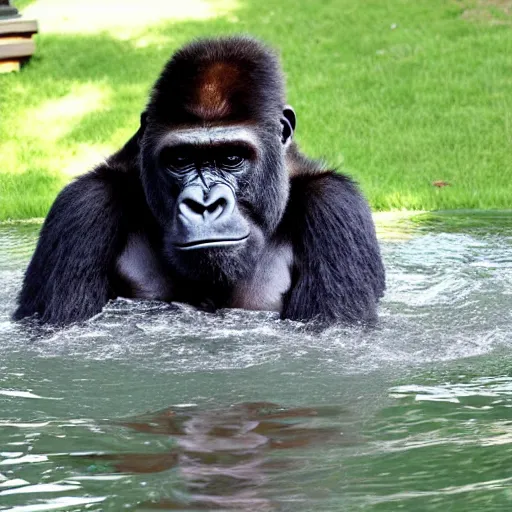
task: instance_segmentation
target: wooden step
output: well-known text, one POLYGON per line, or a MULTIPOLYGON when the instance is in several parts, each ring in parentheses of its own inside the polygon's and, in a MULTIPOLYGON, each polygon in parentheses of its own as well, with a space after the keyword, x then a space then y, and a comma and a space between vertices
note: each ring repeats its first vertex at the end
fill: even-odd
POLYGON ((0 19, 0 37, 3 37, 4 35, 21 34, 25 34, 30 36, 38 32, 38 26, 36 20, 31 20, 22 18, 6 19, 0 19))
POLYGON ((15 37, 10 37, 6 38, 0 37, 0 61, 4 60, 31 56, 35 51, 35 43, 31 38, 15 37))
POLYGON ((38 30, 37 21, 21 18, 0 19, 0 73, 20 70, 20 63, 29 58, 35 51, 35 43, 32 37, 38 30))

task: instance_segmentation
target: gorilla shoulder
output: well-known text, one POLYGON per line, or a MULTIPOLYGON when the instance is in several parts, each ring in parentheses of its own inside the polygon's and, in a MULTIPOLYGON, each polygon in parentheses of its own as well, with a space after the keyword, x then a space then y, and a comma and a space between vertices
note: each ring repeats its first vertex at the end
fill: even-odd
POLYGON ((283 223, 283 230, 287 231, 293 242, 295 261, 294 283, 286 297, 282 312, 283 317, 299 320, 315 318, 328 323, 336 322, 351 323, 357 322, 374 323, 377 318, 377 305, 385 290, 385 274, 370 208, 353 181, 347 177, 322 168, 319 164, 296 153, 291 158, 292 175, 290 199, 283 223))

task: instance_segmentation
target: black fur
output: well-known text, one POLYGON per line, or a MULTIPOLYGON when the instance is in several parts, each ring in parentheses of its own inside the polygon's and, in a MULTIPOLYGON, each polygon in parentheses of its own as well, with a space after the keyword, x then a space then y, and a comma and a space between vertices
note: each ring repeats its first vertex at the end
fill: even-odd
POLYGON ((23 287, 18 298, 19 305, 13 316, 17 320, 36 314, 41 322, 58 324, 86 319, 100 312, 109 299, 116 297, 114 271, 116 257, 122 249, 129 231, 138 224, 149 227, 145 204, 136 175, 134 145, 132 139, 120 152, 109 159, 108 163, 77 179, 66 187, 58 196, 44 223, 34 255, 26 272, 23 287))
POLYGON ((43 323, 63 324, 86 319, 100 312, 109 299, 119 296, 140 296, 120 274, 118 262, 131 237, 142 233, 159 265, 165 300, 181 300, 198 306, 229 307, 239 283, 250 279, 260 253, 275 243, 290 243, 294 257, 291 288, 283 296, 281 316, 289 319, 371 323, 375 322, 378 301, 385 288, 384 271, 369 207, 353 182, 346 177, 326 170, 319 164, 303 156, 289 139, 295 127, 294 111, 285 104, 283 81, 276 56, 259 43, 246 37, 195 42, 176 53, 165 68, 154 88, 137 134, 104 164, 70 184, 58 196, 43 226, 37 248, 25 276, 14 319, 35 315, 43 323), (159 165, 158 148, 163 136, 178 127, 227 126, 248 126, 257 137, 261 149, 258 157, 250 163, 250 171, 235 179, 230 176, 239 210, 251 228, 249 241, 244 246, 196 250, 183 254, 173 248, 172 221, 177 211, 178 183, 159 165), (205 76, 218 71, 216 64, 226 76, 227 110, 217 119, 202 119, 199 99, 204 93, 205 76))
POLYGON ((285 299, 281 317, 296 320, 316 319, 322 322, 336 322, 351 323, 355 322, 374 323, 377 318, 376 306, 385 289, 384 271, 370 211, 366 202, 350 179, 332 172, 327 172, 316 175, 305 175, 292 179, 290 199, 284 222, 292 240, 294 251, 298 256, 291 289, 285 299))

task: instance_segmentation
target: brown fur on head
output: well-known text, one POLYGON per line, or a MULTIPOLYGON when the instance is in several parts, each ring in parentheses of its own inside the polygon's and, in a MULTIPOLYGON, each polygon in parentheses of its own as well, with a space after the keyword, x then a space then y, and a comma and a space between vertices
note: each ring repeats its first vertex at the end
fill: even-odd
POLYGON ((231 113, 232 107, 230 100, 232 94, 236 89, 241 80, 240 72, 236 67, 229 63, 225 62, 214 62, 199 74, 197 82, 197 87, 196 94, 191 103, 187 106, 189 111, 206 121, 220 120, 226 117, 231 113))
POLYGON ((176 53, 166 66, 160 78, 155 85, 147 109, 148 115, 168 125, 176 126, 209 123, 241 122, 278 123, 284 104, 284 93, 283 78, 278 61, 274 53, 259 42, 247 37, 231 37, 211 40, 202 40, 191 43, 176 53))

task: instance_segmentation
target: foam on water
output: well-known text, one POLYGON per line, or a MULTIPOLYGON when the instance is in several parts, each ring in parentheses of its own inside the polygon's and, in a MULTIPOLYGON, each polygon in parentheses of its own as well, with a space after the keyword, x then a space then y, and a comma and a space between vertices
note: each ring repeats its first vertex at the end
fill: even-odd
POLYGON ((300 358, 313 353, 328 370, 363 371, 387 362, 419 362, 443 360, 481 354, 507 342, 511 335, 512 303, 512 237, 495 233, 451 233, 416 230, 408 239, 397 242, 382 240, 383 254, 386 263, 388 287, 381 309, 381 322, 376 330, 338 327, 312 332, 300 323, 280 321, 274 313, 227 310, 211 315, 184 305, 173 307, 160 303, 119 299, 109 304, 101 314, 85 323, 58 330, 15 325, 9 319, 24 266, 33 246, 35 230, 28 225, 3 226, 0 232, 0 245, 4 256, 0 262, 0 275, 3 285, 0 295, 0 345, 11 351, 32 351, 43 357, 65 356, 97 360, 138 358, 139 364, 149 364, 155 371, 176 372, 192 372, 203 369, 232 369, 258 365, 277 357, 300 358))

